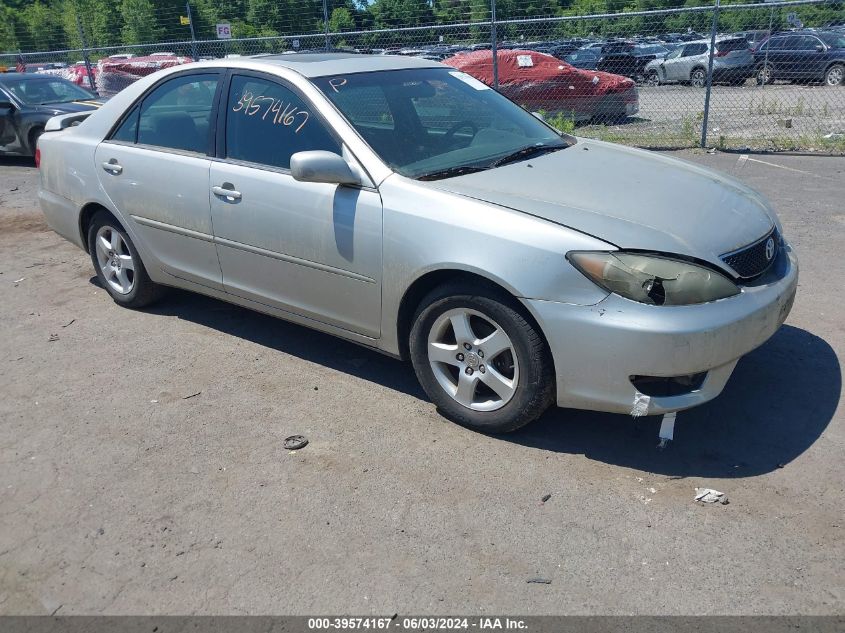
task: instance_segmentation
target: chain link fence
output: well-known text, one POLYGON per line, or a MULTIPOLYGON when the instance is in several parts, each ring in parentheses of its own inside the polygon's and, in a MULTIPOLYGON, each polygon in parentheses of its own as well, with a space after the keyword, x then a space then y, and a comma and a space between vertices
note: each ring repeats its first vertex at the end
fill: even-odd
POLYGON ((337 49, 366 53, 417 56, 450 64, 493 86, 524 107, 541 113, 558 128, 580 135, 651 148, 706 147, 845 152, 845 4, 828 0, 801 0, 760 4, 730 4, 590 15, 556 15, 499 19, 495 0, 453 0, 452 22, 444 24, 426 23, 356 30, 351 23, 334 30, 327 5, 319 2, 306 3, 310 22, 322 28, 296 34, 213 39, 188 39, 127 46, 89 46, 79 22, 80 47, 53 51, 0 54, 0 66, 60 75, 107 96, 155 70, 196 59, 337 49))

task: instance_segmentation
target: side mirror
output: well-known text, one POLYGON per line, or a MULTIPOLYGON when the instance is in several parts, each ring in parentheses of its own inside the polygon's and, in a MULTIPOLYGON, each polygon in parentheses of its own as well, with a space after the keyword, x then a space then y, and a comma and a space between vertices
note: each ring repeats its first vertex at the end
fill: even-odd
POLYGON ((815 50, 818 52, 824 52, 825 50, 825 49, 824 45, 820 44, 818 44, 815 46, 815 50))
POLYGON ((333 184, 356 185, 360 184, 360 180, 353 172, 349 165, 340 155, 326 151, 304 151, 295 153, 291 157, 290 165, 291 173, 295 180, 302 182, 327 183, 333 184))

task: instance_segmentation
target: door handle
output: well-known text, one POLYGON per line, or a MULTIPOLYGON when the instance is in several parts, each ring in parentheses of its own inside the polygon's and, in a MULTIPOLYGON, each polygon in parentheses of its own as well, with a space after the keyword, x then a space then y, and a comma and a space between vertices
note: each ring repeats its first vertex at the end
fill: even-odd
POLYGON ((122 173, 123 168, 116 160, 112 159, 112 161, 102 163, 103 169, 115 175, 122 173))
POLYGON ((241 199, 242 195, 239 191, 232 189, 220 186, 213 186, 212 191, 215 195, 229 199, 233 200, 237 200, 241 199))

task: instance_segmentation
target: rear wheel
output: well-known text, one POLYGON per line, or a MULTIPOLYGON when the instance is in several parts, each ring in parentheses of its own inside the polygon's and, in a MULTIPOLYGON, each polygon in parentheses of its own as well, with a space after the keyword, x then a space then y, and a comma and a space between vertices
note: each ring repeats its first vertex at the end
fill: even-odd
POLYGON ((824 77, 824 83, 828 86, 839 86, 845 84, 845 65, 839 64, 835 64, 826 71, 824 77))
POLYGON ((94 216, 88 231, 88 247, 100 283, 117 304, 131 308, 139 308, 149 305, 159 299, 164 294, 164 288, 150 280, 142 261, 134 245, 126 232, 110 214, 101 211, 94 216))
POLYGON ((773 82, 774 68, 770 65, 765 65, 760 67, 757 71, 756 76, 756 81, 757 85, 771 84, 773 82))
POLYGON ((701 68, 695 68, 691 73, 690 78, 690 82, 692 86, 699 88, 705 87, 706 84, 707 74, 705 70, 701 68))
POLYGON ((554 394, 554 374, 549 352, 541 335, 525 317, 511 298, 497 291, 455 284, 439 288, 426 297, 417 312, 410 336, 411 359, 420 383, 441 413, 457 423, 482 432, 501 433, 515 430, 539 417, 552 402, 554 394))
POLYGON ((658 72, 654 70, 650 70, 646 75, 645 80, 646 85, 652 86, 656 86, 660 85, 660 80, 658 72))

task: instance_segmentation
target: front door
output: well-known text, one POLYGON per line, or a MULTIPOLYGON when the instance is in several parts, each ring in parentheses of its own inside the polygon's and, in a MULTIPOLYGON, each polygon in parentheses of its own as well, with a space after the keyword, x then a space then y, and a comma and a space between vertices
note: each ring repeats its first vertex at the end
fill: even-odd
POLYGON ((142 245, 150 249, 165 271, 175 276, 216 289, 222 289, 220 266, 213 240, 209 202, 209 172, 211 161, 208 154, 212 147, 211 116, 221 75, 217 73, 194 73, 177 76, 152 89, 124 119, 112 135, 98 146, 95 157, 100 182, 114 206, 141 236, 142 245))
POLYGON ((279 80, 255 73, 233 74, 226 96, 218 161, 213 161, 210 174, 212 218, 225 291, 376 339, 380 334, 382 243, 382 206, 379 194, 375 189, 316 183, 304 183, 294 180, 289 171, 291 155, 299 151, 324 150, 341 154, 346 151, 304 97, 279 80))

